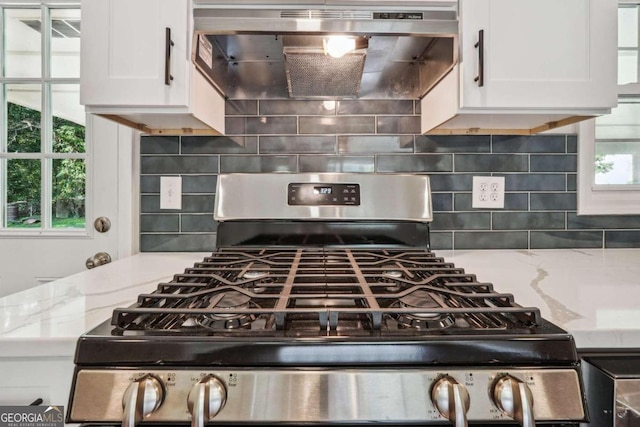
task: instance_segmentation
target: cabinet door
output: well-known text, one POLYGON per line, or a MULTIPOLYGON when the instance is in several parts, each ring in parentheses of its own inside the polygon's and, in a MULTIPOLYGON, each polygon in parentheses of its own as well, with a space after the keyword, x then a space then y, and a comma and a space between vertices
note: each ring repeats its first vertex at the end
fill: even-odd
POLYGON ((188 101, 188 78, 187 67, 189 63, 188 41, 190 0, 82 0, 81 64, 81 104, 88 105, 157 107, 162 106, 186 106, 188 101), (168 60, 166 53, 166 28, 170 28, 172 43, 168 60), (169 85, 165 84, 165 65, 168 61, 172 79, 169 85))
POLYGON ((462 65, 460 107, 465 108, 543 108, 548 109, 561 108, 610 108, 616 104, 616 91, 617 1, 612 0, 460 0, 460 14, 462 65), (484 59, 481 65, 479 58, 479 47, 475 47, 482 29, 484 36, 484 59), (476 79, 482 64, 484 71, 484 86, 476 79))

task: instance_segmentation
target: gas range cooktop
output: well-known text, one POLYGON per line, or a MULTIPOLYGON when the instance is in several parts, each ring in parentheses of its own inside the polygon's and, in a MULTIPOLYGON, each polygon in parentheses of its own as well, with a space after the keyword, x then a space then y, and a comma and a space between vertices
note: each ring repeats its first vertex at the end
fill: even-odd
POLYGON ((570 334, 542 318, 537 308, 520 306, 512 295, 499 292, 430 251, 428 224, 432 218, 428 177, 402 175, 280 174, 276 175, 221 175, 218 180, 215 217, 218 221, 218 248, 209 256, 146 293, 130 306, 114 310, 113 317, 78 339, 76 368, 67 421, 133 427, 150 423, 198 427, 208 424, 277 425, 283 424, 348 425, 367 423, 394 425, 523 425, 570 425, 586 418, 576 347, 570 334))
POLYGON ((478 282, 474 275, 468 274, 429 251, 406 249, 341 249, 311 248, 287 249, 252 249, 222 248, 167 283, 160 283, 154 292, 140 295, 134 307, 115 309, 112 321, 114 335, 164 334, 279 337, 362 336, 415 336, 463 334, 537 334, 542 323, 538 309, 520 306, 514 302, 513 295, 495 292, 492 284, 478 282))

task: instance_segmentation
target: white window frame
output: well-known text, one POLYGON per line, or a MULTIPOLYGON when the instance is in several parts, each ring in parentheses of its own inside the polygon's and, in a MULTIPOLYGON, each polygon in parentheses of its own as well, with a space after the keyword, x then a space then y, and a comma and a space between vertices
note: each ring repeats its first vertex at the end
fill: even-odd
MULTIPOLYGON (((595 119, 580 122, 578 129, 578 205, 577 215, 619 215, 640 214, 640 185, 595 185, 595 119)), ((618 85, 618 97, 629 96, 635 96, 640 97, 640 83, 618 85)), ((640 0, 619 0, 617 4, 640 4, 640 0)))
MULTIPOLYGON (((52 149, 52 137, 51 120, 53 116, 52 105, 52 89, 54 85, 69 84, 80 85, 80 78, 51 78, 51 11, 55 9, 81 9, 79 0, 60 1, 56 0, 52 1, 24 0, 20 3, 10 2, 0 2, 0 22, 4 23, 4 9, 29 9, 41 11, 41 70, 40 77, 28 78, 17 78, 0 76, 0 88, 10 84, 32 84, 41 86, 42 142, 41 151, 37 153, 7 153, 5 137, 0 140, 0 209, 0 236, 16 237, 20 236, 45 237, 92 237, 93 233, 87 218, 92 218, 90 210, 92 196, 89 192, 92 162, 92 152, 89 142, 90 129, 85 128, 85 153, 54 153, 52 149), (8 184, 6 174, 7 162, 12 159, 32 159, 41 161, 41 228, 4 228, 7 209, 6 190, 8 184), (50 177, 54 159, 84 159, 86 173, 85 186, 85 227, 81 229, 61 229, 52 227, 52 181, 50 177)), ((5 91, 0 90, 0 108, 6 111, 5 91)), ((0 127, 6 136, 6 120, 0 127)), ((1 62, 5 56, 4 47, 0 47, 2 56, 1 62)), ((5 31, 4 25, 0 25, 0 30, 5 31)))

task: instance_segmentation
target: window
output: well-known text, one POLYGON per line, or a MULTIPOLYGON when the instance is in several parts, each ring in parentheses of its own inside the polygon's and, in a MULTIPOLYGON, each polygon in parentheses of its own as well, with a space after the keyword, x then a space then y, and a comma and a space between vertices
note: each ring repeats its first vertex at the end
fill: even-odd
POLYGON ((42 5, 38 2, 24 5, 0 7, 3 32, 0 47, 1 72, 0 77, 0 114, 2 126, 0 134, 0 231, 4 233, 38 233, 86 231, 85 210, 86 176, 85 112, 79 101, 80 42, 80 7, 42 5))
POLYGON ((640 214, 640 208, 640 30, 640 3, 621 2, 618 11, 618 85, 619 98, 618 105, 611 114, 580 124, 578 214, 640 214))

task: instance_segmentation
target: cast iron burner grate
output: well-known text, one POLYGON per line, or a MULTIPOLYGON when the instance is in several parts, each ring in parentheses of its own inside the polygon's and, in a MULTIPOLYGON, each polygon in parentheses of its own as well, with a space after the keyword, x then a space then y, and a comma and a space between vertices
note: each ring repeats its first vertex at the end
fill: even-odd
POLYGON ((141 295, 132 307, 115 309, 112 320, 113 334, 122 335, 139 333, 154 334, 210 335, 311 336, 327 335, 356 336, 378 334, 389 336, 470 333, 533 333, 541 321, 539 309, 516 305, 511 294, 496 293, 491 284, 478 282, 475 276, 424 250, 380 249, 336 249, 316 248, 239 250, 235 248, 222 248, 184 272, 175 276, 171 282, 159 284, 155 292, 141 295))

